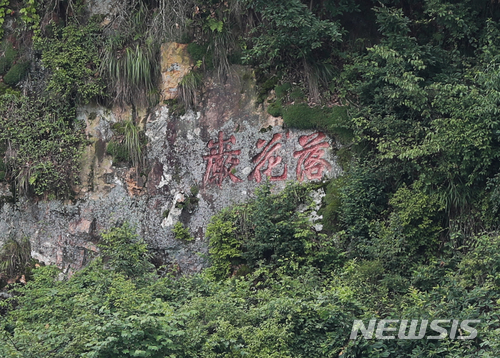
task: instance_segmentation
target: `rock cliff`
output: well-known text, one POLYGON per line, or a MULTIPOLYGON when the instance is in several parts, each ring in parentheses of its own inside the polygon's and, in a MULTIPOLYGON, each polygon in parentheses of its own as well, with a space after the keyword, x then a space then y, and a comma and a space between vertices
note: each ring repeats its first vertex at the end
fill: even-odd
MULTIPOLYGON (((14 203, 3 203, 0 213, 0 244, 10 237, 30 237, 33 257, 47 264, 55 264, 69 274, 84 266, 98 250, 96 245, 101 232, 126 221, 132 224, 164 263, 175 264, 184 272, 198 271, 203 267, 207 248, 205 229, 211 217, 223 208, 252 198, 256 188, 268 179, 278 191, 289 181, 317 181, 336 176, 340 171, 334 153, 336 143, 322 132, 292 130, 284 127, 281 119, 268 115, 262 106, 256 106, 255 75, 249 67, 232 65, 228 79, 205 78, 197 100, 197 110, 178 111, 176 103, 182 78, 194 67, 184 44, 166 43, 161 46, 161 67, 160 104, 149 110, 129 107, 106 108, 95 104, 79 107, 78 118, 84 126, 90 144, 83 149, 80 184, 75 198, 67 201, 51 200, 34 201, 23 199, 14 203), (122 163, 110 154, 109 145, 119 134, 117 124, 132 120, 145 134, 145 149, 140 154, 140 162, 132 166, 122 163), (172 230, 178 222, 188 229, 193 240, 188 242, 176 239, 172 230)), ((109 11, 112 2, 102 2, 94 11, 109 11)), ((0 195, 8 195, 8 188, 0 186, 0 195)))

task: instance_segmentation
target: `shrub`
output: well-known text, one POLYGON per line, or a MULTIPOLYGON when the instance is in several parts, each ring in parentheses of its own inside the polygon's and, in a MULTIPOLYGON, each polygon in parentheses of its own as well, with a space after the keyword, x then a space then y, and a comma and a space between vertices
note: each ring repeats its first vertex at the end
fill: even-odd
POLYGON ((190 242, 188 241, 193 241, 194 239, 190 234, 189 230, 180 222, 177 222, 174 226, 174 227, 172 231, 174 235, 177 240, 185 241, 190 242))
POLYGON ((123 144, 117 141, 111 140, 108 144, 106 149, 106 153, 112 156, 114 161, 119 162, 126 162, 126 163, 130 162, 130 157, 129 152, 126 146, 126 145, 123 144))
POLYGON ((85 141, 84 133, 78 122, 74 122, 75 110, 68 103, 42 97, 36 99, 18 95, 6 94, 0 98, 0 114, 5 120, 0 121, 0 143, 9 143, 14 155, 7 155, 5 160, 18 193, 27 195, 34 194, 40 196, 46 194, 55 194, 61 197, 71 193, 78 182, 79 158, 81 146, 85 141))
POLYGON ((30 66, 29 62, 22 62, 16 64, 11 67, 9 71, 5 74, 4 79, 4 83, 5 83, 10 86, 14 86, 24 78, 28 72, 30 66))
POLYGON ((28 238, 24 238, 19 241, 14 239, 10 239, 4 244, 0 250, 0 276, 4 275, 8 278, 12 278, 18 275, 26 274, 31 262, 31 246, 28 238))
POLYGON ((342 142, 347 142, 351 141, 353 137, 348 119, 348 107, 344 106, 322 107, 310 107, 305 103, 298 103, 285 107, 282 111, 283 119, 286 125, 292 128, 303 129, 318 129, 339 137, 342 142))
POLYGON ((213 55, 212 51, 208 50, 208 45, 206 44, 202 45, 194 42, 192 42, 187 46, 187 50, 194 63, 198 66, 202 64, 204 65, 206 69, 213 69, 214 65, 213 64, 213 55))
POLYGON ((107 259, 110 266, 114 269, 125 274, 130 277, 140 277, 145 274, 152 271, 154 266, 148 261, 150 254, 148 253, 147 244, 135 233, 133 229, 128 223, 124 223, 121 227, 116 227, 102 233, 100 241, 98 245, 101 253, 107 259))
POLYGON ((94 19, 85 26, 74 24, 70 24, 63 28, 58 28, 50 38, 39 38, 35 43, 35 48, 42 51, 42 64, 52 72, 49 79, 47 88, 52 94, 52 98, 60 97, 70 102, 87 103, 91 100, 104 95, 104 83, 98 73, 99 66, 101 61, 99 54, 99 45, 101 41, 101 29, 99 23, 94 19))
POLYGON ((0 57, 0 75, 5 75, 11 67, 14 62, 14 61, 17 56, 17 52, 10 43, 7 43, 4 53, 4 56, 0 57))
POLYGON ((269 105, 267 109, 267 112, 271 115, 275 117, 278 117, 283 115, 283 110, 282 101, 279 99, 269 105))
POLYGON ((223 211, 213 218, 207 229, 207 234, 212 265, 212 274, 217 277, 223 277, 238 272, 239 268, 244 267, 255 269, 262 265, 268 265, 273 268, 294 263, 312 263, 320 268, 331 263, 336 260, 337 252, 324 235, 316 233, 309 218, 312 203, 310 195, 311 187, 297 184, 288 184, 281 193, 271 195, 271 185, 267 183, 260 187, 256 193, 257 199, 245 205, 240 205, 223 211))
POLYGON ((223 279, 231 275, 235 268, 244 262, 242 255, 243 251, 241 238, 237 236, 238 230, 235 224, 236 223, 238 210, 223 209, 218 215, 213 217, 210 223, 207 227, 206 236, 209 240, 209 249, 211 266, 209 269, 209 274, 217 279, 223 279))

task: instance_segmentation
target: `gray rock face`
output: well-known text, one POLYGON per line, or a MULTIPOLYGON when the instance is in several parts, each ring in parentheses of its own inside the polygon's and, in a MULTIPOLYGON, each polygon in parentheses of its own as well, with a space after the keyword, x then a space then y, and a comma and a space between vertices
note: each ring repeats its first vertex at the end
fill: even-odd
POLYGON ((93 15, 105 15, 114 14, 120 7, 120 3, 124 2, 119 2, 115 0, 86 0, 85 2, 87 6, 88 11, 93 15))
MULTIPOLYGON (((114 137, 112 123, 133 117, 128 109, 108 109, 97 107, 82 107, 78 117, 86 123, 87 133, 93 144, 86 148, 82 163, 82 183, 77 200, 70 202, 53 201, 41 202, 24 201, 14 204, 3 204, 0 211, 0 244, 10 237, 28 236, 31 240, 33 257, 48 264, 55 264, 70 273, 83 267, 98 251, 96 244, 103 231, 127 221, 135 227, 138 234, 169 263, 175 264, 185 273, 199 271, 205 264, 204 255, 207 251, 205 229, 211 217, 223 208, 252 198, 257 187, 269 179, 278 191, 289 181, 320 180, 337 176, 341 172, 334 155, 335 142, 320 132, 291 130, 282 127, 280 119, 270 117, 262 110, 255 107, 255 92, 252 77, 244 67, 235 67, 233 74, 224 85, 210 80, 206 85, 200 112, 188 111, 182 116, 172 114, 172 109, 165 105, 158 106, 150 113, 138 111, 136 122, 144 130, 148 140, 145 166, 139 174, 135 168, 117 166, 105 151, 105 146, 114 137), (179 221, 188 228, 195 240, 188 243, 177 240, 172 233, 173 226, 179 221)), ((321 203, 321 197, 319 193, 314 201, 321 203)))
POLYGON ((217 129, 208 130, 200 124, 200 114, 190 112, 181 118, 169 117, 168 108, 164 107, 157 111, 155 118, 147 124, 147 134, 151 145, 150 160, 160 164, 162 171, 161 179, 155 184, 155 189, 161 191, 174 200, 162 209, 169 210, 169 214, 162 222, 162 227, 172 227, 179 219, 189 226, 199 240, 203 239, 204 229, 212 216, 222 208, 245 201, 253 197, 254 190, 268 178, 278 189, 283 188, 287 181, 296 181, 319 180, 337 175, 339 171, 333 153, 334 143, 321 132, 286 130, 279 126, 272 127, 264 132, 259 131, 259 125, 246 120, 230 119, 217 129), (196 208, 187 213, 179 209, 193 190, 197 194, 198 203, 196 208), (170 132, 167 128, 175 128, 178 121, 182 124, 170 132))

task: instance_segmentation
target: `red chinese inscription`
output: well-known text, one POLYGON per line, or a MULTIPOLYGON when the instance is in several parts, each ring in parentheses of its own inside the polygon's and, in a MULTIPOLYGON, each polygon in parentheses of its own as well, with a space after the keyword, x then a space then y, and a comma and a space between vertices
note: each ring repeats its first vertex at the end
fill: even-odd
POLYGON ((266 141, 261 139, 257 141, 257 149, 265 148, 261 152, 252 159, 252 163, 257 164, 253 170, 248 176, 248 180, 256 180, 259 184, 262 179, 262 175, 268 176, 270 181, 276 181, 285 180, 287 177, 287 167, 285 163, 282 175, 274 176, 272 174, 273 169, 279 165, 282 161, 282 157, 277 155, 276 151, 282 147, 281 143, 276 143, 282 139, 282 134, 276 133, 269 143, 265 145, 266 141))
POLYGON ((298 180, 303 181, 305 175, 309 180, 322 178, 323 170, 327 169, 329 170, 333 167, 324 159, 322 159, 325 153, 324 148, 328 148, 329 144, 324 140, 326 136, 324 133, 319 132, 312 134, 299 137, 299 143, 304 149, 294 152, 294 158, 299 158, 296 170, 298 180))
POLYGON ((233 174, 235 168, 240 162, 237 156, 241 154, 241 150, 232 150, 232 146, 237 142, 233 134, 226 140, 224 140, 224 134, 221 130, 218 134, 218 143, 211 140, 208 143, 209 154, 204 156, 203 159, 207 161, 207 166, 203 181, 205 185, 208 184, 216 184, 221 186, 225 178, 229 177, 234 183, 241 182, 243 181, 233 174))

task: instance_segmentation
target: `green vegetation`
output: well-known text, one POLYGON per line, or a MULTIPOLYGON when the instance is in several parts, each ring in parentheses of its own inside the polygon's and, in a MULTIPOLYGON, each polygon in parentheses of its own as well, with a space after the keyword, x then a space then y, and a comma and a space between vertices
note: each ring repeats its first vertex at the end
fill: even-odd
POLYGON ((311 108, 305 103, 298 103, 290 105, 286 107, 281 106, 281 100, 278 100, 268 108, 268 112, 272 115, 271 110, 283 117, 284 122, 288 127, 300 129, 319 129, 333 136, 336 136, 344 142, 349 142, 353 139, 352 130, 349 126, 348 113, 348 107, 343 106, 323 107, 316 106, 311 108))
POLYGON ((174 99, 166 100, 165 99, 163 104, 169 105, 168 106, 169 110, 171 110, 173 115, 179 116, 179 117, 185 114, 186 112, 186 108, 184 104, 176 98, 174 99))
POLYGON ((5 75, 3 81, 4 79, 4 83, 10 86, 14 86, 24 78, 28 72, 30 65, 28 62, 20 62, 22 63, 17 63, 12 66, 5 75))
MULTIPOLYGON (((210 267, 200 273, 182 277, 154 271, 146 245, 127 224, 102 234, 101 256, 68 280, 55 279, 60 273, 52 267, 36 268, 33 280, 23 287, 10 287, 14 297, 0 304, 0 356, 14 357, 414 357, 500 357, 499 329, 500 275, 500 119, 500 2, 487 0, 355 1, 170 0, 150 1, 133 0, 109 28, 101 28, 98 19, 88 19, 68 2, 64 16, 39 22, 40 32, 34 43, 45 68, 45 81, 23 87, 23 96, 9 87, 25 83, 19 65, 34 60, 9 37, 0 65, 5 76, 0 91, 0 146, 5 154, 4 180, 14 185, 16 194, 68 196, 76 181, 78 152, 85 139, 75 119, 75 105, 96 100, 111 100, 134 108, 153 91, 158 74, 158 45, 164 41, 183 38, 197 66, 182 82, 183 102, 174 109, 179 113, 201 102, 195 95, 206 73, 223 80, 230 74, 230 61, 253 65, 258 83, 258 105, 269 99, 268 113, 283 117, 286 127, 321 130, 339 139, 343 147, 336 152, 344 169, 343 175, 324 185, 326 192, 320 211, 323 228, 309 220, 314 207, 309 193, 318 187, 290 185, 277 195, 267 183, 256 192, 255 200, 220 211, 207 228, 210 267), (479 319, 478 336, 470 340, 348 340, 354 319, 479 319)), ((116 158, 139 166, 144 146, 135 121, 115 125, 115 136, 106 149, 116 158)), ((10 274, 23 268, 27 253, 10 241, 5 255, 15 259, 10 274)), ((179 240, 191 241, 190 230, 178 222, 173 231, 179 240)), ((21 15, 33 18, 56 11, 41 5, 21 15)), ((190 211, 197 207, 196 187, 181 207, 190 211)), ((186 265, 173 261, 169 267, 186 265)))
POLYGON ((29 241, 26 237, 21 240, 10 239, 0 248, 0 279, 5 278, 13 278, 17 276, 26 275, 30 270, 32 261, 31 256, 31 246, 29 241))
POLYGON ((52 73, 46 88, 55 96, 61 97, 68 102, 87 103, 91 100, 104 95, 104 85, 101 79, 97 76, 100 60, 98 46, 100 42, 101 30, 97 21, 92 20, 87 25, 69 24, 64 27, 52 27, 52 36, 44 37, 37 39, 36 46, 42 53, 42 62, 52 73))
POLYGON ((6 15, 12 11, 8 9, 8 8, 10 1, 11 0, 0 0, 0 37, 3 37, 4 34, 3 25, 4 24, 6 15))
POLYGON ((13 47, 11 43, 7 43, 4 49, 3 56, 0 57, 0 75, 5 75, 9 70, 14 62, 16 58, 18 53, 13 47))
MULTIPOLYGON (((50 266, 33 269, 33 279, 24 286, 11 289, 15 296, 1 303, 3 318, 0 322, 0 354, 9 357, 37 356, 52 357, 136 356, 155 357, 175 356, 180 357, 325 357, 406 356, 410 357, 435 356, 485 357, 499 355, 497 309, 499 299, 500 241, 497 234, 476 235, 472 246, 454 248, 448 245, 440 255, 412 265, 411 269, 401 270, 397 249, 383 252, 375 259, 352 258, 350 252, 338 250, 336 243, 344 235, 341 231, 330 237, 314 232, 303 204, 307 204, 311 187, 292 185, 279 194, 271 195, 268 184, 262 187, 255 201, 228 209, 213 218, 210 228, 210 259, 213 266, 203 273, 176 278, 171 274, 161 277, 154 271, 145 243, 135 235, 133 228, 126 224, 103 233, 100 244, 101 256, 67 280, 58 280, 59 270, 50 266), (476 340, 348 340, 354 319, 391 318, 421 318, 428 319, 478 319, 476 340)), ((391 200, 405 226, 414 218, 431 213, 434 200, 420 196, 414 204, 428 205, 419 212, 399 206, 399 199, 391 200)), ((420 229, 433 236, 434 224, 424 219, 420 229)), ((410 230, 405 235, 421 234, 410 230)), ((449 330, 452 323, 442 325, 449 330)))
POLYGON ((124 274, 129 277, 140 279, 153 269, 148 260, 150 256, 148 252, 146 243, 134 233, 134 229, 127 222, 121 226, 113 228, 103 233, 99 245, 100 253, 110 269, 124 274))
POLYGON ((174 237, 178 240, 186 242, 193 241, 194 239, 190 234, 189 229, 186 228, 181 222, 177 222, 172 230, 173 234, 174 232, 174 237))
POLYGON ((281 266, 283 261, 294 260, 299 263, 312 257, 311 253, 316 250, 321 251, 325 257, 322 263, 318 263, 318 269, 335 259, 335 254, 329 252, 330 248, 324 236, 312 230, 309 219, 312 201, 308 195, 309 189, 298 185, 290 185, 285 188, 282 194, 274 196, 270 194, 271 186, 267 183, 256 192, 257 200, 242 207, 238 206, 226 211, 207 227, 207 236, 210 241, 210 251, 214 263, 211 269, 214 275, 224 275, 229 269, 231 274, 241 265, 254 269, 263 263, 269 267, 281 266), (303 204, 307 209, 297 211, 298 204, 303 204), (334 255, 330 258, 325 258, 330 254, 334 255))
POLYGON ((207 69, 213 69, 213 55, 208 49, 208 45, 201 45, 195 42, 190 42, 187 47, 187 51, 194 62, 198 67, 203 67, 207 69))
POLYGON ((138 167, 143 161, 141 150, 141 145, 139 135, 140 137, 139 131, 136 125, 131 121, 123 121, 124 137, 124 143, 127 149, 131 159, 134 166, 138 167))
POLYGON ((116 140, 112 140, 108 143, 106 151, 109 155, 113 156, 114 160, 120 162, 127 163, 131 162, 133 166, 140 167, 143 163, 142 152, 141 133, 133 121, 129 120, 113 124, 112 128, 114 131, 116 140))
POLYGON ((183 77, 179 84, 180 90, 180 100, 187 109, 198 104, 197 92, 202 82, 202 75, 195 71, 191 71, 183 77))
POLYGON ((120 58, 116 58, 114 55, 108 55, 107 66, 105 74, 110 78, 115 100, 115 102, 122 104, 134 103, 138 105, 148 106, 146 105, 154 101, 150 98, 156 87, 157 81, 160 75, 157 48, 150 44, 144 48, 136 44, 135 48, 127 47, 123 50, 120 58))
POLYGON ((63 197, 70 194, 74 185, 78 182, 78 174, 80 145, 86 142, 83 130, 78 123, 71 120, 75 115, 73 107, 55 100, 42 97, 36 100, 23 96, 5 94, 0 100, 0 114, 5 120, 0 121, 0 142, 8 144, 9 151, 5 157, 7 179, 15 184, 18 194, 32 194, 41 196, 50 192, 58 196, 63 197))
POLYGON ((273 66, 284 67, 295 61, 307 61, 312 59, 315 53, 319 51, 324 47, 341 40, 341 33, 339 24, 333 21, 323 20, 314 14, 307 5, 298 0, 290 0, 273 3, 260 0, 246 1, 248 7, 262 15, 262 20, 258 26, 252 30, 252 47, 246 52, 244 60, 249 63, 257 64, 262 68, 268 68, 273 66))
POLYGON ((40 16, 37 12, 37 7, 38 5, 36 0, 23 0, 24 6, 26 7, 21 8, 19 11, 21 18, 25 25, 28 30, 34 30, 35 34, 39 34, 39 30, 40 16))
POLYGON ((111 140, 107 145, 106 149, 106 153, 112 156, 114 161, 117 162, 122 162, 126 163, 130 162, 130 157, 129 152, 126 146, 123 144, 114 140, 111 140))

